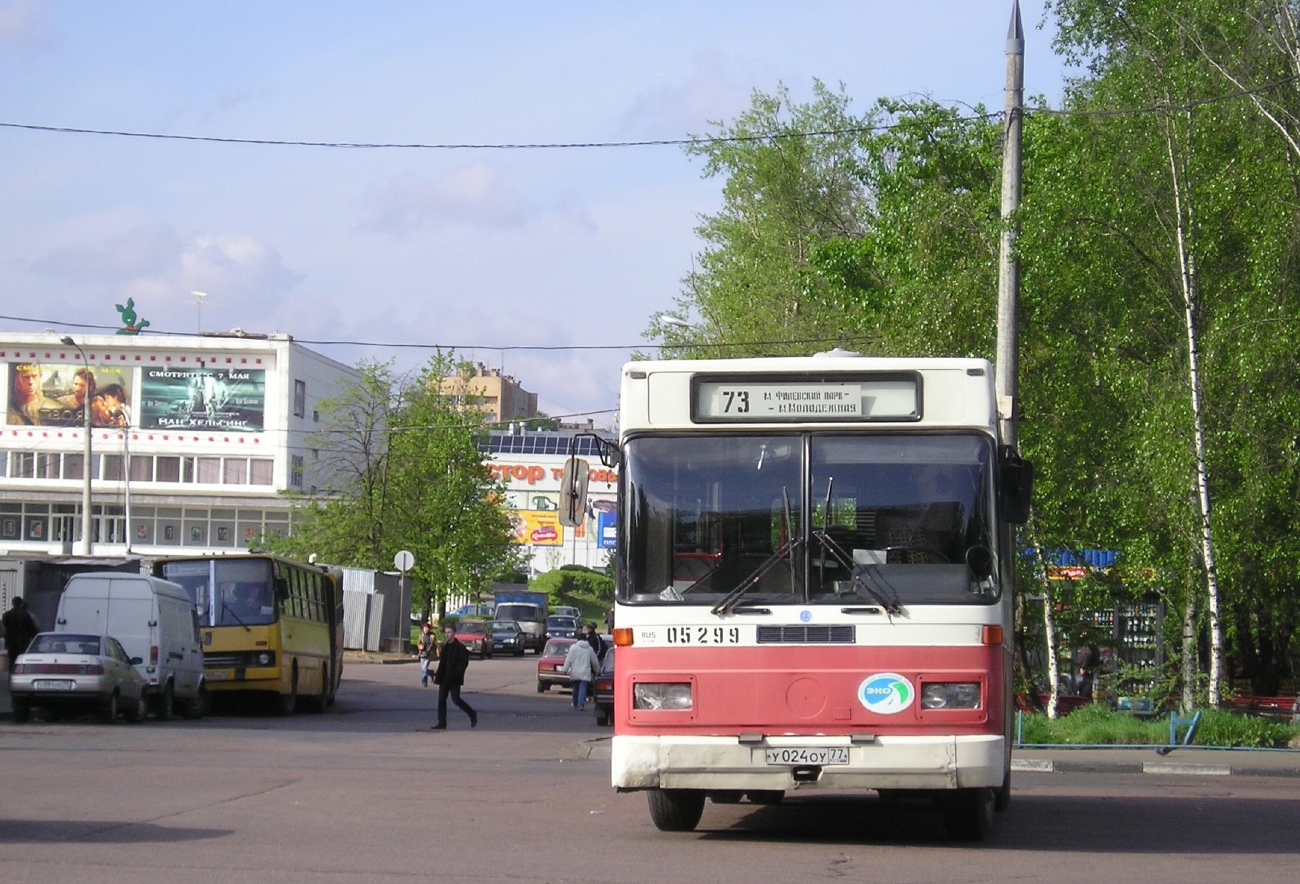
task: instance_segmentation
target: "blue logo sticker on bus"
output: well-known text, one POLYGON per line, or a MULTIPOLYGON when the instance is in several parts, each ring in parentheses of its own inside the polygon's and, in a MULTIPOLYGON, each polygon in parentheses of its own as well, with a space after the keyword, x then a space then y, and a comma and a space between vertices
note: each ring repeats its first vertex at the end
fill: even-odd
POLYGON ((805 609, 800 611, 799 616, 800 621, 804 623, 811 622, 812 618, 812 611, 805 609))
POLYGON ((910 682, 902 676, 895 673, 882 673, 869 676, 860 684, 858 691, 858 699, 868 711, 888 715, 896 714, 905 710, 911 706, 915 697, 915 692, 910 682))

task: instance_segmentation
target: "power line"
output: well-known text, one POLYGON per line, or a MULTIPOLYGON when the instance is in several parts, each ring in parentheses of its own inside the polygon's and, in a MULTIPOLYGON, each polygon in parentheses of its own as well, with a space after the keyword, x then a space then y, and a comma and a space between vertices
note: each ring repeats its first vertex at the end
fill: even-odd
MULTIPOLYGON (((633 344, 582 344, 560 345, 506 344, 461 344, 375 341, 340 339, 310 339, 291 337, 293 343, 316 346, 349 346, 379 349, 410 349, 449 352, 481 350, 520 352, 526 351, 543 352, 628 351, 642 349, 657 350, 674 347, 721 351, 796 346, 852 345, 867 343, 869 339, 848 337, 721 342, 714 343, 687 341, 655 343, 645 341, 633 344)), ((115 334, 121 327, 41 318, 0 315, 0 320, 103 331, 115 334)), ((156 335, 162 337, 200 337, 191 332, 176 332, 150 327, 147 333, 132 337, 137 339, 156 335)), ((204 340, 222 340, 222 335, 204 334, 204 340)), ((250 337, 231 337, 234 341, 256 339, 250 337)))
MULTIPOLYGON (((292 147, 357 150, 505 151, 595 149, 616 149, 650 147, 677 147, 705 144, 747 143, 778 140, 849 136, 888 131, 902 127, 900 122, 801 132, 780 132, 763 134, 614 141, 524 142, 485 143, 477 142, 371 142, 325 141, 214 136, 0 122, 0 128, 78 135, 92 135, 125 138, 259 146, 292 147)), ((1300 76, 1293 75, 1252 88, 1245 88, 1180 104, 1164 103, 1134 108, 1104 108, 1077 110, 1028 107, 1022 109, 1026 115, 1043 114, 1062 116, 1115 116, 1165 113, 1229 101, 1279 88, 1297 80, 1300 76)), ((987 112, 951 119, 951 123, 973 122, 1001 118, 1002 112, 987 112)))

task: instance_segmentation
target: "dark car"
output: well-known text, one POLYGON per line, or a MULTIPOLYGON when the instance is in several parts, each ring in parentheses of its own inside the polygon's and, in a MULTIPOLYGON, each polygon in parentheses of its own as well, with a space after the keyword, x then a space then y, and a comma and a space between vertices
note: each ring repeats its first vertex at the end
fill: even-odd
POLYGON ((491 657, 494 651, 494 645, 493 638, 486 621, 478 620, 460 620, 455 626, 455 638, 466 647, 469 653, 478 655, 480 659, 491 657))
POLYGON ((551 638, 546 643, 538 658, 537 669, 537 689, 539 693, 548 691, 552 685, 569 686, 571 680, 569 675, 562 670, 569 647, 577 640, 573 638, 551 638))
POLYGON ((611 645, 606 651, 601 670, 594 683, 592 697, 595 708, 595 718, 598 726, 612 726, 613 722, 614 687, 614 649, 611 645))
POLYGON ((129 657, 117 639, 102 635, 74 633, 41 633, 34 638, 25 652, 18 656, 10 681, 12 716, 16 722, 27 722, 34 707, 42 709, 45 719, 52 721, 66 713, 97 712, 105 723, 114 723, 120 711, 131 722, 141 721, 146 713, 145 682, 134 666, 143 660, 129 657))
POLYGON ((575 638, 580 630, 580 622, 577 618, 560 615, 550 615, 546 621, 546 634, 548 638, 575 638))
POLYGON ((494 649, 503 653, 509 653, 515 656, 524 656, 526 644, 526 637, 519 623, 513 620, 489 620, 488 626, 492 636, 494 649))

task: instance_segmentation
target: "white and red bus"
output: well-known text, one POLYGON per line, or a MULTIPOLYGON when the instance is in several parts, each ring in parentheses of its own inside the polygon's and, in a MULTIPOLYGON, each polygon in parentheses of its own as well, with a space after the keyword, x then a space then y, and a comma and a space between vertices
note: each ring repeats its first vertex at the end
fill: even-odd
POLYGON ((925 793, 940 801, 948 830, 956 837, 982 839, 1010 795, 1013 527, 1027 517, 1032 468, 999 440, 992 367, 985 360, 872 358, 837 351, 813 357, 628 363, 623 369, 619 437, 619 567, 614 628, 617 653, 611 783, 620 791, 647 791, 652 821, 662 830, 691 831, 701 818, 705 800, 771 802, 791 793, 879 791, 883 797, 925 793))

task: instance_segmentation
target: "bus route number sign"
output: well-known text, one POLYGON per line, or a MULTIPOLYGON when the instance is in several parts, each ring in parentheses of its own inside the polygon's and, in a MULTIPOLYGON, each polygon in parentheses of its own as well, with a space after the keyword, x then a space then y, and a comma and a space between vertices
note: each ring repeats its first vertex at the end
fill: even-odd
POLYGON ((807 422, 873 419, 914 420, 919 416, 919 397, 918 382, 915 378, 887 377, 876 378, 860 377, 850 380, 783 380, 736 377, 726 379, 699 377, 693 383, 692 418, 700 422, 807 422))

